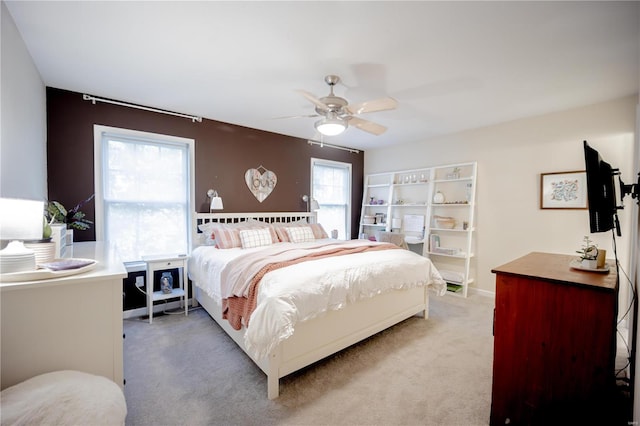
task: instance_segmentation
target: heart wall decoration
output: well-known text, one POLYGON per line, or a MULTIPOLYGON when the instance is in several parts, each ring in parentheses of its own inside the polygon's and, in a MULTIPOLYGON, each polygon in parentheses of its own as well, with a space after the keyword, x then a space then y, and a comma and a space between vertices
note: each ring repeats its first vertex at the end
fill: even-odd
POLYGON ((245 181, 250 191, 261 204, 271 193, 277 184, 277 177, 275 173, 265 168, 262 165, 257 168, 248 169, 245 173, 245 181))

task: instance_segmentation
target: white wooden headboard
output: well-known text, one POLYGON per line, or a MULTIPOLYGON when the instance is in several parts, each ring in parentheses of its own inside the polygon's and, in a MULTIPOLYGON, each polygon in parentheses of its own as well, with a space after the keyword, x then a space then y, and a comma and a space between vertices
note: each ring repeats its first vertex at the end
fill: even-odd
POLYGON ((200 224, 212 222, 217 223, 236 223, 243 222, 249 219, 258 220, 267 223, 289 223, 301 220, 305 220, 309 223, 317 223, 317 214, 314 212, 258 212, 236 213, 196 213, 194 219, 194 232, 192 242, 194 246, 200 245, 202 241, 202 234, 198 227, 200 224))

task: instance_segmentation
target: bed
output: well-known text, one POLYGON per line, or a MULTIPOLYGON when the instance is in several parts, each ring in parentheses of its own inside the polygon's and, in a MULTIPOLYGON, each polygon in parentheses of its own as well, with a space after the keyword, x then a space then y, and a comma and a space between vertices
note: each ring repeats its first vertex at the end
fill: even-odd
POLYGON ((315 213, 287 212, 283 213, 195 213, 194 249, 189 259, 188 272, 193 284, 195 299, 267 376, 267 397, 272 400, 279 396, 279 379, 417 314, 428 319, 429 291, 442 296, 446 291, 446 284, 429 260, 414 253, 386 243, 363 240, 341 241, 327 238, 326 232, 316 221, 315 213), (313 253, 310 260, 295 257, 298 251, 313 253), (236 308, 237 300, 244 310, 236 308))

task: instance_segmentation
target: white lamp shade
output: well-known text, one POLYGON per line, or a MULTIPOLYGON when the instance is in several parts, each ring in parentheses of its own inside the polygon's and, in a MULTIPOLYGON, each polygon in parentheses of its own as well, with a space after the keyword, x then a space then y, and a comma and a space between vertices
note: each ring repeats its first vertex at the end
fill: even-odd
POLYGON ((20 199, 0 198, 0 239, 5 240, 37 240, 42 239, 43 235, 44 215, 44 202, 31 200, 20 199))
POLYGON ((310 209, 311 211, 315 211, 320 209, 318 202, 313 198, 311 198, 310 203, 310 209))
POLYGON ((223 202, 220 196, 215 196, 211 198, 210 210, 222 210, 223 208, 223 202))

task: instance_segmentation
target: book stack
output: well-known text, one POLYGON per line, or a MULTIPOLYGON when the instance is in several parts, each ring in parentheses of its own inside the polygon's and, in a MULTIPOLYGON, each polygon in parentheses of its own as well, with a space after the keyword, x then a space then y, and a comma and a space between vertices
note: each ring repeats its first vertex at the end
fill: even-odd
POLYGON ((58 259, 63 257, 65 253, 66 243, 66 224, 52 224, 51 227, 52 232, 51 235, 52 240, 55 244, 55 249, 54 258, 58 259))

